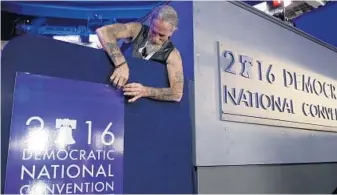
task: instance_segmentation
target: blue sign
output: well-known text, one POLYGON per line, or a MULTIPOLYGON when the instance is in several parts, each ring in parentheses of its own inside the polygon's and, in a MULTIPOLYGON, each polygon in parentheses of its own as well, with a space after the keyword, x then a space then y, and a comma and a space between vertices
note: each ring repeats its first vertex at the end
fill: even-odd
POLYGON ((123 188, 124 112, 124 98, 119 92, 107 85, 22 73, 18 73, 16 79, 13 110, 10 133, 10 139, 5 186, 5 194, 29 194, 33 195, 48 194, 123 194, 123 188))

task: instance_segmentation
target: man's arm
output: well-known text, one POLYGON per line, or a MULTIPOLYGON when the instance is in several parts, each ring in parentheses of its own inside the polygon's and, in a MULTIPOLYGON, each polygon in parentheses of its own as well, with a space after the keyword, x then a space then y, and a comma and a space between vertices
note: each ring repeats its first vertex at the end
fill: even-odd
POLYGON ((128 23, 124 24, 118 23, 101 27, 96 30, 97 35, 102 46, 109 56, 114 64, 116 66, 126 61, 117 43, 117 40, 122 39, 132 38, 132 39, 137 36, 141 29, 142 25, 140 23, 134 22, 130 22, 132 23, 128 23))
POLYGON ((174 51, 172 51, 169 57, 167 62, 167 66, 168 76, 170 84, 170 88, 158 88, 146 87, 146 88, 148 92, 147 97, 158 100, 169 101, 174 101, 178 102, 181 100, 183 93, 184 82, 184 78, 182 60, 179 52, 176 48, 174 51))

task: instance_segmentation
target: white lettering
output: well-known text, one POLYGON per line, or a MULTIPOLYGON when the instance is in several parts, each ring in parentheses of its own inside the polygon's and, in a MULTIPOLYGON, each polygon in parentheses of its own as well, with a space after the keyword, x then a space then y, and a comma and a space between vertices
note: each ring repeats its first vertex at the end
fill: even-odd
POLYGON ((73 152, 78 152, 78 150, 74 150, 70 151, 70 159, 73 160, 78 160, 78 158, 73 156, 73 154, 72 156, 73 152))
POLYGON ((68 156, 68 152, 65 150, 60 150, 57 152, 57 156, 58 160, 66 160, 68 156), (64 157, 62 159, 62 155, 59 154, 63 152, 64 153, 64 157))
POLYGON ((104 175, 102 176, 106 177, 106 173, 104 168, 103 165, 100 165, 100 166, 96 174, 96 177, 99 177, 99 175, 104 175))
POLYGON ((32 167, 28 167, 22 166, 21 171, 21 180, 28 176, 29 178, 34 180, 45 179, 45 178, 50 179, 62 178, 66 177, 71 178, 78 178, 81 174, 82 178, 91 177, 98 177, 101 175, 105 177, 113 177, 111 164, 107 165, 108 166, 98 165, 89 165, 89 167, 86 166, 88 165, 81 165, 73 164, 68 166, 64 165, 45 165, 41 167, 37 167, 33 164, 32 167))
POLYGON ((35 177, 35 165, 33 165, 31 171, 30 171, 23 165, 22 164, 21 171, 21 180, 25 179, 24 178, 25 173, 29 175, 28 176, 31 178, 29 179, 34 179, 35 177))
POLYGON ((68 151, 66 150, 61 150, 57 151, 53 150, 48 150, 37 152, 30 152, 29 150, 25 149, 24 149, 22 153, 22 159, 25 160, 33 160, 31 159, 38 160, 61 160, 59 161, 69 160, 114 160, 114 150, 110 150, 106 151, 102 150, 93 150, 89 152, 88 152, 84 150, 78 150, 76 149, 68 151))
POLYGON ((46 166, 43 166, 37 178, 48 177, 46 178, 50 179, 50 175, 48 171, 46 166))
POLYGON ((102 182, 98 182, 95 186, 95 191, 98 192, 102 192, 104 189, 104 184, 102 182), (99 183, 101 186, 101 188, 99 188, 99 183))
POLYGON ((20 195, 25 195, 29 193, 28 190, 29 192, 29 185, 25 185, 21 187, 20 190, 20 195))
POLYGON ((67 174, 69 178, 77 178, 80 174, 80 167, 77 165, 73 165, 75 164, 71 165, 67 168, 67 174), (75 168, 75 173, 71 173, 71 168, 75 168), (72 175, 73 174, 75 175, 72 175))
POLYGON ((109 150, 107 153, 107 159, 110 160, 114 160, 113 154, 114 156, 114 150, 109 150), (111 155, 111 156, 110 157, 110 155, 111 155))
POLYGON ((71 183, 67 183, 66 186, 66 194, 71 194, 72 192, 72 188, 73 184, 71 183))
MULTIPOLYGON (((94 194, 103 192, 111 194, 114 192, 114 183, 115 182, 111 181, 109 182, 98 182, 96 183, 92 182, 72 183, 64 183, 60 184, 56 183, 53 183, 46 185, 43 186, 44 189, 38 189, 48 194, 84 194, 82 193, 90 194, 94 194)), ((30 191, 34 191, 34 187, 37 188, 33 185, 25 185, 20 188, 20 194, 23 195, 30 194, 30 191)))
POLYGON ((32 156, 32 151, 31 153, 28 149, 24 149, 23 151, 23 155, 22 160, 27 160, 31 159, 33 155, 32 156), (26 156, 27 154, 28 156, 29 157, 26 156))

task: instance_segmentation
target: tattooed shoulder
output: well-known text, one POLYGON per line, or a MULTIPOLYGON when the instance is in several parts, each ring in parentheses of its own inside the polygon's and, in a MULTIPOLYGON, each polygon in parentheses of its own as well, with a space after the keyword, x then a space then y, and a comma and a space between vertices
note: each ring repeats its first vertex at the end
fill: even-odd
POLYGON ((115 24, 114 24, 112 28, 108 28, 108 32, 110 35, 110 33, 115 36, 122 32, 126 31, 127 30, 127 26, 125 24, 117 23, 115 24))
POLYGON ((129 23, 124 23, 126 24, 121 23, 117 23, 112 25, 109 25, 105 27, 106 31, 105 30, 106 36, 113 36, 116 38, 127 38, 132 37, 139 33, 139 32, 141 28, 141 24, 137 22, 131 22, 129 23))
POLYGON ((170 54, 168 58, 167 63, 169 65, 174 65, 178 63, 179 64, 183 63, 182 62, 182 59, 179 51, 177 50, 179 49, 174 49, 170 54))

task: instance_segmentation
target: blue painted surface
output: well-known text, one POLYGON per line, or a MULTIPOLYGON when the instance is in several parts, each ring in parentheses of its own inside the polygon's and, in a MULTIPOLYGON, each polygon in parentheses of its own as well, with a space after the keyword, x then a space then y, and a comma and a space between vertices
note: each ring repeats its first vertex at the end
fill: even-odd
POLYGON ((242 1, 245 3, 252 6, 256 5, 265 1, 242 1))
POLYGON ((45 189, 46 194, 123 194, 123 151, 124 125, 124 99, 121 93, 106 85, 102 84, 30 74, 19 72, 16 76, 15 81, 14 100, 11 125, 8 161, 6 174, 5 194, 40 194, 45 189))
POLYGON ((172 39, 173 42, 180 52, 182 56, 184 67, 184 72, 187 79, 188 80, 194 80, 194 52, 193 29, 193 2, 191 1, 174 1, 169 4, 177 11, 179 18, 179 25, 177 31, 173 34, 172 39))
POLYGON ((302 15, 299 17, 294 19, 294 23, 296 24, 296 27, 309 34, 319 39, 336 47, 337 47, 337 2, 331 2, 326 5, 310 12, 302 15))
MULTIPOLYGON (((124 194, 139 193, 143 194, 164 193, 183 193, 189 194, 193 192, 192 137, 192 133, 190 120, 187 84, 185 87, 182 102, 178 103, 156 101, 148 99, 141 99, 133 104, 125 103, 125 110, 124 189, 124 194)), ((22 37, 14 40, 7 45, 2 54, 2 81, 1 86, 2 94, 2 152, 3 156, 7 156, 9 131, 13 98, 13 92, 15 72, 20 71, 49 76, 87 81, 99 83, 107 83, 112 70, 111 64, 104 51, 84 47, 41 37, 22 37), (16 56, 20 52, 20 59, 16 56)), ((168 83, 166 67, 156 63, 128 57, 128 63, 130 67, 130 82, 140 82, 146 86, 161 87, 167 87, 168 83), (149 72, 155 73, 155 77, 149 76, 149 72)), ((2 174, 5 174, 6 158, 2 158, 2 174)))
POLYGON ((88 19, 88 17, 91 17, 96 14, 109 18, 122 18, 126 19, 131 18, 140 18, 144 16, 148 13, 157 5, 162 1, 128 1, 124 2, 118 1, 108 1, 104 2, 94 1, 85 1, 59 2, 55 1, 51 2, 46 1, 38 2, 16 2, 6 1, 2 3, 2 10, 23 15, 27 15, 45 17, 58 17, 62 18, 83 19, 88 19))

